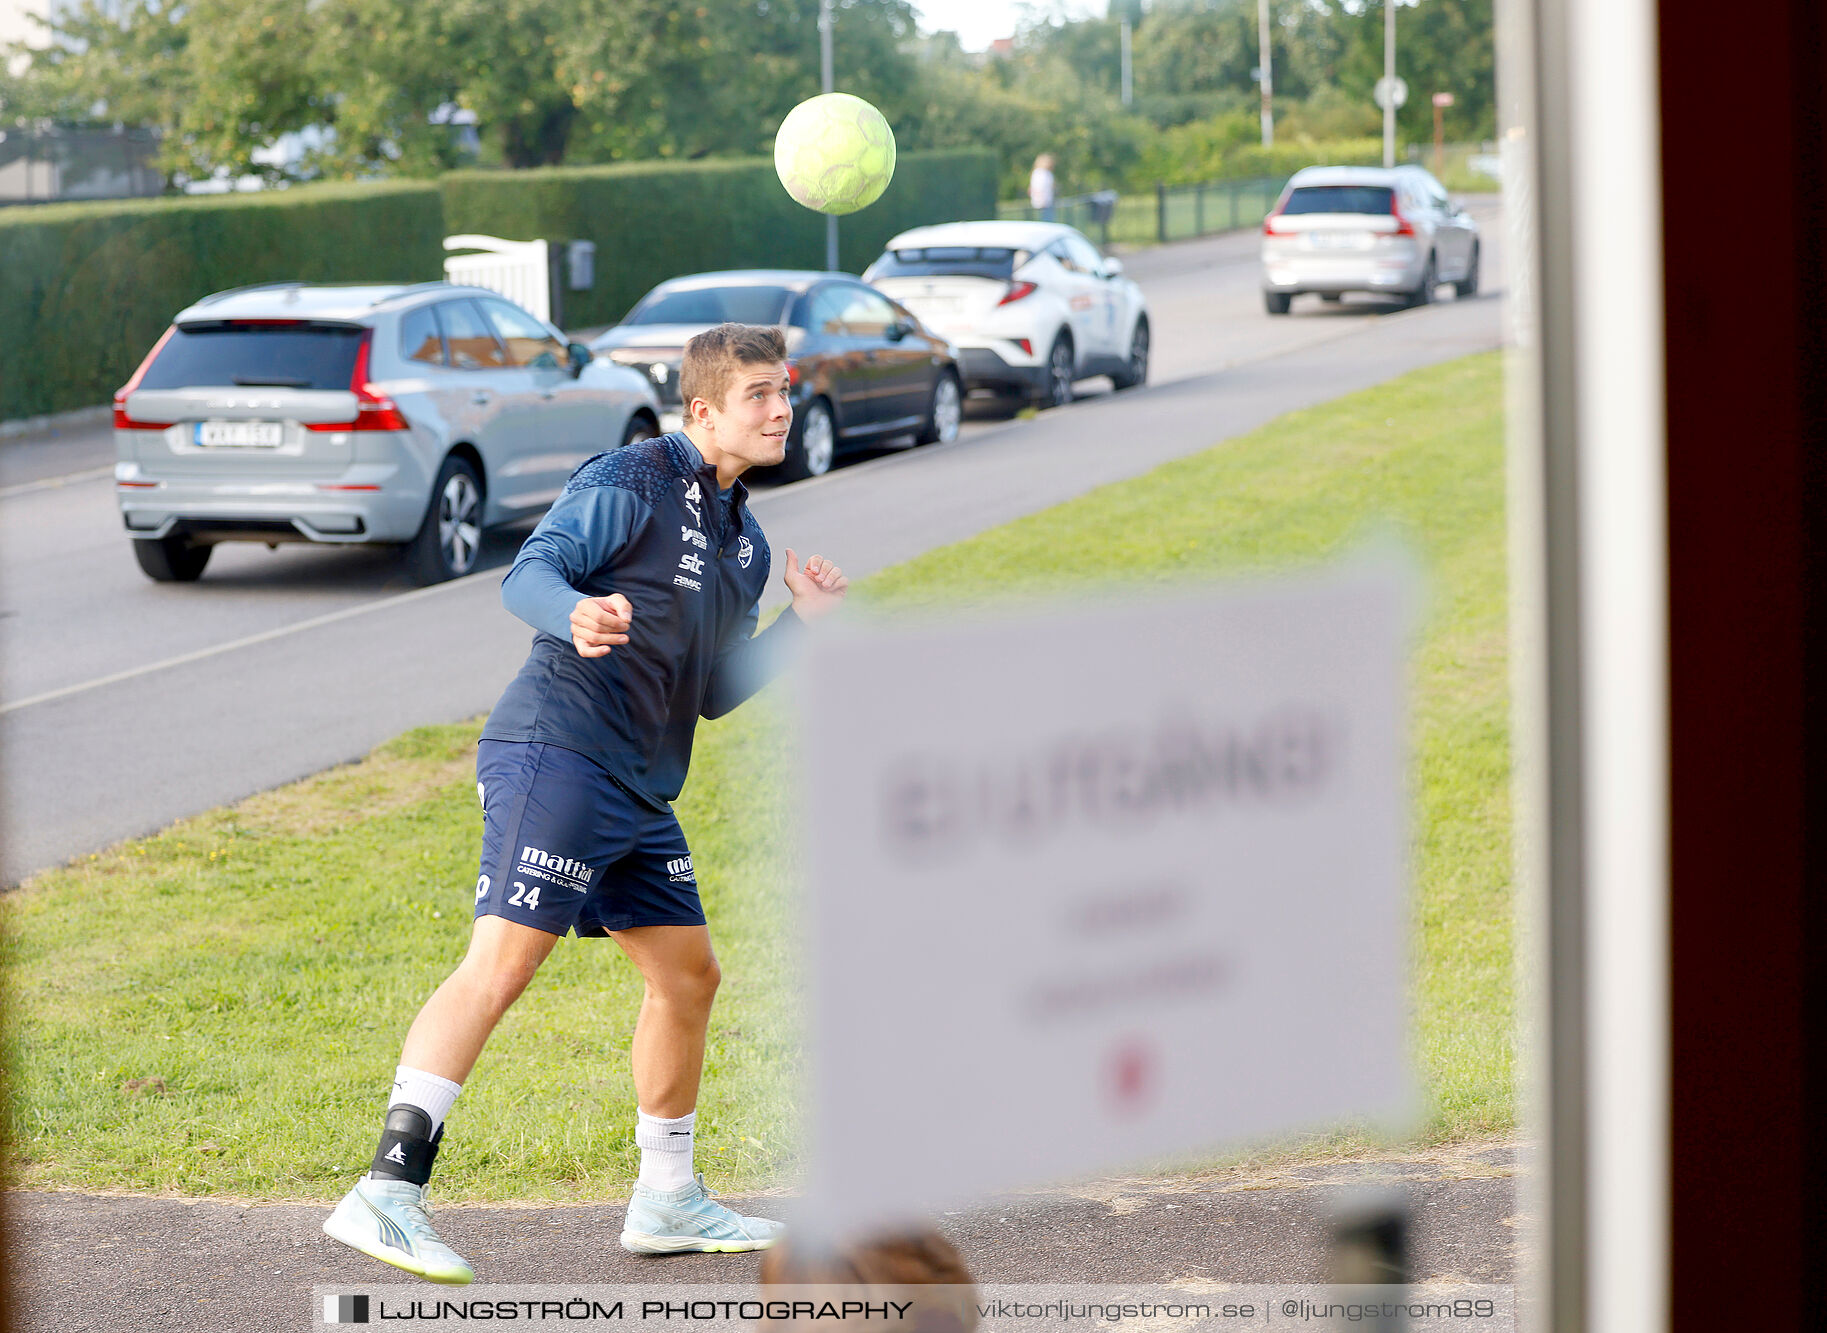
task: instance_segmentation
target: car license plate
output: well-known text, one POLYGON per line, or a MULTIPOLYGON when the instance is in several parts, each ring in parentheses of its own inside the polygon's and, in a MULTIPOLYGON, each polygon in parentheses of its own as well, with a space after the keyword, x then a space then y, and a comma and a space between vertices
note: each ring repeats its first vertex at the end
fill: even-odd
POLYGON ((1307 237, 1310 247, 1317 249, 1364 249, 1369 238, 1361 233, 1335 232, 1308 232, 1307 237))
POLYGON ((283 425, 275 422, 233 421, 197 422, 195 440, 198 447, 231 447, 276 448, 283 444, 283 425))

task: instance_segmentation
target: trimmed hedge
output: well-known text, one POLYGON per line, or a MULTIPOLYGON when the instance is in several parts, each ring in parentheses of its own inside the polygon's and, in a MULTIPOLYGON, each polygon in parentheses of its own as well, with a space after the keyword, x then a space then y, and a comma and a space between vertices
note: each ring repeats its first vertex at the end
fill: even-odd
POLYGON ((437 186, 426 182, 310 186, 252 194, 50 205, 0 210, 0 420, 104 404, 129 375, 177 311, 211 292, 242 285, 295 279, 310 282, 436 280, 442 276, 442 206, 437 186))
MULTIPOLYGON (((493 172, 462 170, 442 177, 446 220, 452 233, 479 233, 511 239, 592 240, 597 244, 594 289, 563 293, 565 322, 575 329, 615 323, 653 285, 670 277, 700 271, 750 267, 825 268, 825 219, 793 202, 779 184, 770 158, 493 172)), ((839 220, 840 268, 855 273, 877 257, 885 240, 908 227, 934 222, 996 217, 998 161, 987 149, 902 154, 888 190, 874 205, 839 220)))

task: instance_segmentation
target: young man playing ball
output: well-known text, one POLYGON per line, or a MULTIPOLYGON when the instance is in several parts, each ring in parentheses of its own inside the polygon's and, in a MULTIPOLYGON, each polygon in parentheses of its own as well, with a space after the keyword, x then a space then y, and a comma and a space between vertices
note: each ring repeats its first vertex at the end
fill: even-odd
POLYGON ((436 1283, 468 1283, 474 1272, 432 1229, 424 1195, 447 1113, 494 1027, 565 932, 614 938, 646 984, 631 1051, 641 1165, 620 1242, 635 1253, 766 1249, 782 1232, 779 1223, 743 1216, 712 1200, 693 1168, 693 1125, 709 1012, 720 979, 687 847, 670 805, 684 782, 696 720, 729 712, 767 682, 802 627, 842 603, 848 580, 816 554, 801 569, 789 548, 783 577, 794 602, 764 634, 754 635, 770 550, 745 501, 742 472, 782 461, 792 417, 784 340, 778 329, 725 324, 689 341, 680 374, 685 430, 595 457, 581 467, 524 545, 503 585, 503 604, 537 629, 529 659, 501 698, 482 733, 477 770, 486 826, 471 941, 463 962, 430 998, 408 1031, 374 1163, 325 1222, 327 1235, 436 1283))

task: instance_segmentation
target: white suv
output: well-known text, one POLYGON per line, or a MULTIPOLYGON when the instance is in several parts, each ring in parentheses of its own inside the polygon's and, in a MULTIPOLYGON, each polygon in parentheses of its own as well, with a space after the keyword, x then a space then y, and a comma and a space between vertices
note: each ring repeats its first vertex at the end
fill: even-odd
POLYGON ((1261 252, 1264 305, 1271 315, 1287 315, 1293 295, 1310 292, 1334 302, 1347 292, 1379 292, 1401 297, 1408 306, 1430 302, 1439 284, 1450 281, 1461 298, 1477 292, 1480 261, 1478 225, 1453 202, 1436 179, 1421 167, 1404 166, 1391 169, 1359 167, 1310 167, 1294 174, 1264 224, 1261 252))
POLYGON ((1074 228, 1052 223, 1008 220, 948 223, 917 228, 894 237, 863 278, 912 312, 926 327, 954 344, 967 389, 1025 398, 1050 406, 1069 402, 1075 380, 1101 374, 1110 376, 1118 389, 1140 385, 1147 377, 1150 328, 1142 293, 1122 272, 1120 261, 1105 257, 1074 228))

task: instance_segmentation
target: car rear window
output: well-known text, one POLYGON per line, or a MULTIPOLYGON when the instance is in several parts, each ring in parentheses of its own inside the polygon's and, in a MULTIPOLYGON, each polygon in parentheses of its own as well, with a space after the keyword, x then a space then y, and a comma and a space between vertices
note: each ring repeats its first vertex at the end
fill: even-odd
POLYGON ((1385 186, 1355 185, 1304 186, 1294 190, 1280 211, 1283 215, 1319 213, 1369 214, 1389 215, 1392 211, 1392 188, 1385 186))
POLYGON ((1010 279, 1020 259, 1025 259, 1025 253, 1007 247, 972 247, 952 246, 901 249, 887 251, 872 265, 867 276, 870 280, 899 277, 936 276, 975 276, 1006 281, 1010 279))
POLYGON ((140 382, 141 389, 174 389, 203 386, 249 385, 309 389, 347 389, 351 383, 356 356, 364 328, 344 325, 315 325, 301 322, 263 323, 239 321, 178 325, 140 382))
POLYGON ((639 302, 622 323, 631 325, 646 324, 698 324, 711 325, 727 322, 762 325, 781 323, 788 303, 796 293, 780 287, 745 286, 707 287, 655 291, 639 302))

